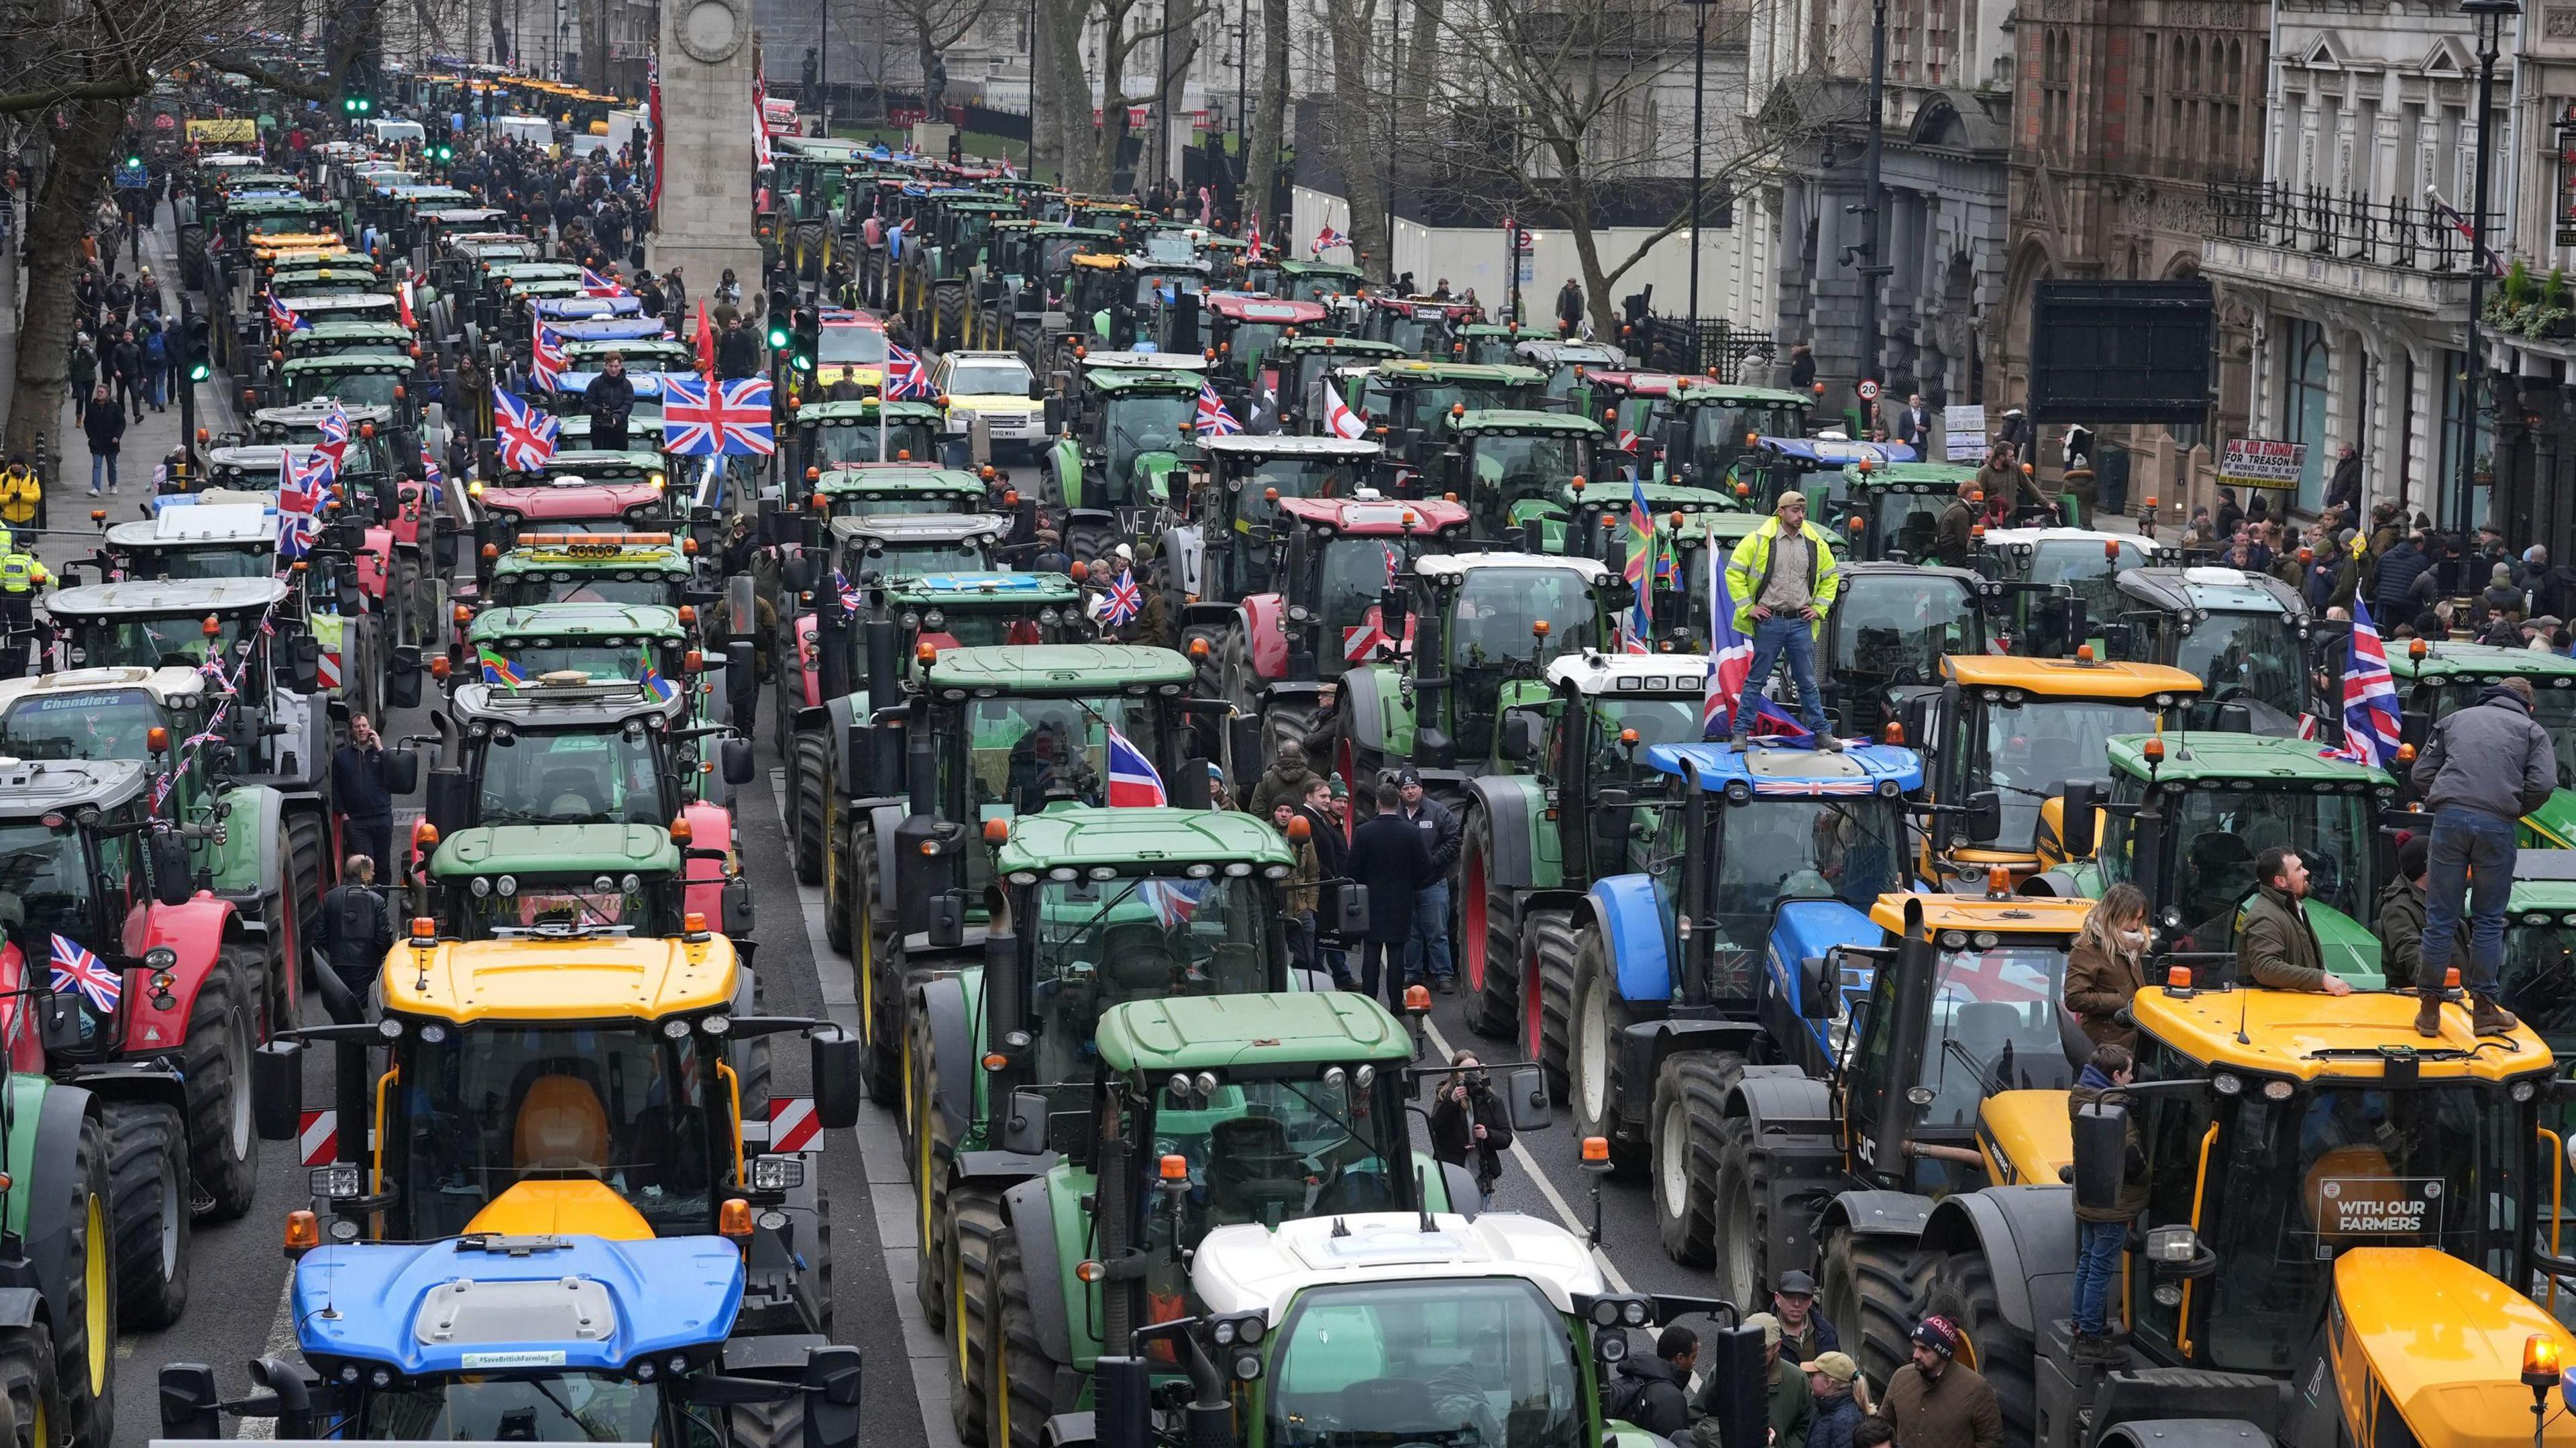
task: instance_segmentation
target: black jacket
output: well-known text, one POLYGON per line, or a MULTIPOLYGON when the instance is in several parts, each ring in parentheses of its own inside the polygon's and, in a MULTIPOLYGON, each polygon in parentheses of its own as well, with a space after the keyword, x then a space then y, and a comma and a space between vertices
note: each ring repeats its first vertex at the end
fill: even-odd
POLYGON ((2375 587, 2370 601, 2376 624, 2388 620, 2382 627, 2394 627, 2395 623, 2412 617, 2415 610, 2406 606, 2417 578, 2432 566, 2432 560, 2409 539, 2392 548, 2379 560, 2375 587))
POLYGON ((1328 812, 1318 812, 1299 805, 1299 812, 1308 819, 1323 878, 1345 878, 1351 846, 1338 823, 1328 812))
POLYGON ((2340 506, 2347 520, 2356 517, 2362 482, 2362 466, 2360 456, 2356 453, 2352 456, 2339 459, 2329 480, 2324 503, 2328 507, 2340 506))
POLYGON ((111 399, 108 403, 90 405, 84 414, 83 425, 91 454, 112 456, 120 452, 122 432, 127 428, 123 410, 111 399))
POLYGON ((1440 1083, 1431 1115, 1430 1136, 1434 1159, 1469 1166, 1471 1152, 1475 1159, 1472 1168, 1481 1181, 1491 1181, 1500 1176, 1499 1153, 1512 1143, 1508 1114, 1489 1082, 1481 1088, 1467 1088, 1468 1104, 1462 1106, 1452 1094, 1458 1089, 1444 1078, 1440 1083), (1474 1138, 1472 1126, 1484 1125, 1487 1137, 1480 1142, 1474 1138))
POLYGON ((384 778, 386 756, 383 748, 363 749, 354 743, 340 745, 333 758, 333 785, 337 807, 344 816, 353 820, 389 819, 391 812, 391 796, 384 778))
POLYGON ((748 328, 738 327, 724 333, 717 343, 717 361, 720 378, 728 381, 753 376, 759 369, 758 345, 748 328))
POLYGON ((1381 813, 1360 824, 1353 833, 1348 860, 1350 878, 1367 887, 1370 893, 1370 923, 1362 939, 1387 944, 1401 944, 1410 934, 1414 912, 1412 900, 1424 883, 1436 878, 1423 832, 1399 813, 1381 813))
POLYGON ((1622 1361, 1615 1371, 1616 1378, 1643 1383, 1642 1389, 1626 1407, 1625 1420, 1646 1431, 1672 1438, 1686 1433, 1690 1426, 1689 1401, 1683 1372, 1674 1364, 1647 1354, 1622 1361))
POLYGON ((346 981, 354 983, 375 977, 394 938, 390 909, 382 896, 371 887, 347 882, 326 894, 321 907, 321 942, 330 965, 346 981))
POLYGON ((624 374, 613 376, 603 371, 591 379, 584 392, 587 409, 595 428, 606 422, 622 429, 633 407, 635 394, 631 380, 624 374))
POLYGON ((1430 854, 1431 874, 1426 884, 1447 874, 1459 858, 1462 843, 1460 822, 1456 814, 1426 793, 1411 820, 1422 833, 1430 854))

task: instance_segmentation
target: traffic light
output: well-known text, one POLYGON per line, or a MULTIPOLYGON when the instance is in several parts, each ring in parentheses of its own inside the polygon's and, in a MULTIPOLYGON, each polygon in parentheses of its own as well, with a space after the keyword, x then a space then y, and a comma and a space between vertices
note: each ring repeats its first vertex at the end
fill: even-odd
POLYGON ((816 309, 809 307, 797 310, 794 315, 791 366, 797 373, 811 374, 815 371, 819 356, 819 314, 816 309))
POLYGON ((786 348, 790 344, 792 319, 795 308, 792 292, 784 288, 772 290, 769 294, 766 334, 768 346, 774 351, 786 348))
POLYGON ((142 155, 138 152, 129 152, 124 161, 124 168, 130 170, 139 170, 143 168, 144 162, 142 155))
POLYGON ((453 149, 449 144, 441 143, 435 149, 435 159, 443 165, 451 162, 453 158, 453 149))
POLYGON ((210 318, 202 316, 191 316, 186 323, 185 338, 185 362, 187 379, 191 384, 207 381, 212 373, 210 318))

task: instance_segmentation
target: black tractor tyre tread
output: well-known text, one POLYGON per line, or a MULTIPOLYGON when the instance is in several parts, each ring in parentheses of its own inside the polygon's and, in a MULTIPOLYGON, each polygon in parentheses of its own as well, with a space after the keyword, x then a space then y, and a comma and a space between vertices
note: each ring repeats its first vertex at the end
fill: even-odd
POLYGON ((50 1327, 41 1321, 24 1327, 0 1330, 0 1399, 7 1403, 8 1429, 7 1448, 58 1448, 66 1414, 50 1327))
POLYGON ((1824 1243, 1817 1307, 1835 1324, 1844 1350, 1856 1359, 1872 1384, 1883 1385, 1910 1356, 1910 1335, 1922 1286, 1920 1270, 1908 1243, 1889 1238, 1838 1230, 1824 1243))
POLYGON ((872 998, 857 1001, 865 1027, 862 1043, 862 1073, 869 1099, 900 1111, 901 1053, 896 1034, 899 1013, 887 1009, 882 978, 894 958, 879 935, 875 920, 874 830, 853 826, 851 857, 858 861, 853 888, 848 893, 854 916, 851 926, 853 961, 857 963, 861 951, 867 952, 865 973, 854 971, 854 985, 869 992, 872 998))
POLYGON ((1482 809, 1470 809, 1460 862, 1458 899, 1463 917, 1467 890, 1482 876, 1485 882, 1481 939, 1471 939, 1462 919, 1459 940, 1461 950, 1480 949, 1484 952, 1481 982, 1474 980, 1461 961, 1461 990, 1464 1021, 1470 1031, 1489 1039, 1509 1039, 1520 1020, 1520 932, 1512 911, 1510 891, 1492 886, 1493 829, 1491 813, 1482 809))
POLYGON ((1729 1300, 1767 1300, 1767 1287, 1779 1271, 1809 1266, 1804 1263, 1773 1263, 1769 1261, 1771 1164, 1766 1150, 1759 1149, 1749 1119, 1738 1114, 1713 1123, 1717 1140, 1716 1229, 1718 1240, 1714 1270, 1722 1292, 1740 1290, 1748 1295, 1729 1300))
POLYGON ((726 1448, 803 1448, 805 1423, 804 1398, 802 1392, 792 1392, 784 1396, 757 1403, 733 1405, 727 1412, 726 1448))
POLYGON ((1570 1056, 1575 961, 1580 935, 1571 911, 1546 908, 1531 910, 1523 916, 1524 976, 1539 993, 1539 1036, 1534 1053, 1559 1104, 1571 1103, 1570 1056))
POLYGON ((2030 1442, 2035 1422, 2035 1345, 2029 1335, 2008 1325, 2003 1315, 1991 1264, 1983 1252, 1971 1249, 1943 1254, 1927 1271, 1917 1316, 1934 1312, 1948 1317, 1966 1339, 1958 1359, 1975 1368, 1993 1389, 2001 1411, 2006 1442, 2030 1442))
POLYGON ((825 797, 829 742, 819 733, 805 730, 795 737, 789 770, 791 820, 790 835, 796 880, 802 885, 819 885, 823 880, 826 812, 825 797))
POLYGON ((59 1331, 54 1337, 56 1366, 64 1409, 54 1426, 74 1445, 113 1444, 115 1343, 119 1330, 112 1242, 92 1242, 88 1228, 88 1198, 97 1198, 103 1220, 109 1200, 108 1145, 104 1121, 95 1113, 83 1121, 72 1180, 59 1186, 73 1193, 68 1207, 69 1239, 64 1266, 68 1300, 54 1304, 59 1331), (90 1334, 85 1264, 93 1251, 109 1254, 105 1327, 108 1340, 106 1382, 91 1383, 88 1362, 90 1334))
MULTIPOLYGON (((317 812, 300 810, 287 813, 284 828, 290 872, 284 884, 292 890, 290 905, 296 921, 294 940, 300 968, 309 971, 310 951, 304 948, 318 936, 321 899, 326 892, 323 883, 328 872, 329 835, 326 822, 317 812)), ((379 879, 394 880, 394 862, 379 862, 379 879)))
POLYGON ((1032 1285, 1014 1233, 1005 1232, 994 1256, 995 1295, 1000 1316, 1000 1351, 989 1365, 994 1403, 1006 1410, 1007 1443, 996 1443, 993 1448, 1042 1448, 1047 1419, 1056 1411, 1054 1392, 1058 1365, 1048 1355, 1040 1337, 1031 1294, 1032 1285))
POLYGON ((1706 1267, 1714 1260, 1719 1140, 1713 1128, 1722 1117, 1724 1099, 1741 1075, 1745 1059, 1737 1052, 1681 1052, 1667 1057, 1657 1072, 1650 1125, 1653 1168, 1650 1190, 1664 1251, 1670 1259, 1685 1266, 1706 1267), (1666 1153, 1682 1152, 1685 1186, 1681 1211, 1673 1211, 1665 1191, 1666 1153), (1676 1106, 1680 1111, 1683 1138, 1675 1142, 1665 1131, 1676 1106))
POLYGON ((1000 1323, 995 1297, 994 1257, 998 1239, 1007 1231, 1000 1194, 988 1187, 963 1183, 947 1193, 952 1241, 951 1263, 957 1280, 950 1297, 957 1307, 948 1326, 949 1342, 958 1355, 959 1371, 952 1376, 950 1402, 952 1423, 966 1448, 985 1448, 989 1419, 986 1383, 995 1356, 993 1335, 1000 1323))
POLYGON ((120 1319, 130 1329, 159 1329, 177 1322, 188 1303, 190 1196, 185 1125, 177 1108, 155 1100, 131 1098, 105 1101, 109 1184, 106 1219, 114 1242, 120 1319), (175 1218, 176 1252, 172 1262, 162 1262, 162 1238, 175 1218))
POLYGON ((1262 710, 1264 725, 1262 740, 1264 755, 1261 765, 1265 772, 1276 759, 1284 742, 1295 740, 1303 747, 1306 736, 1313 731, 1317 706, 1303 700, 1289 699, 1268 703, 1262 710))
POLYGON ((1094 519, 1086 519, 1068 523, 1062 539, 1071 560, 1088 564, 1111 551, 1120 541, 1114 525, 1094 519))
POLYGON ((251 1089, 250 1080, 233 1080, 231 1063, 225 1059, 225 1039, 236 1031, 255 1041, 255 1025, 250 1016, 258 982, 250 978, 234 947, 226 947, 202 985, 193 1006, 182 1050, 187 1111, 189 1174, 193 1184, 211 1200, 208 1215, 216 1220, 235 1220, 250 1210, 257 1185, 257 1145, 236 1156, 232 1144, 232 1096, 251 1089))
MULTIPOLYGON (((929 1092, 929 1084, 933 1079, 926 1029, 909 1020, 905 1027, 913 1037, 913 1079, 915 1134, 926 1135, 930 1158, 924 1180, 915 1182, 916 1190, 928 1198, 924 1215, 927 1227, 920 1246, 916 1291, 930 1325, 939 1329, 947 1317, 947 1226, 950 1208, 946 1172, 955 1150, 929 1092)), ((906 1161, 916 1172, 921 1170, 921 1141, 907 1143, 906 1161)))

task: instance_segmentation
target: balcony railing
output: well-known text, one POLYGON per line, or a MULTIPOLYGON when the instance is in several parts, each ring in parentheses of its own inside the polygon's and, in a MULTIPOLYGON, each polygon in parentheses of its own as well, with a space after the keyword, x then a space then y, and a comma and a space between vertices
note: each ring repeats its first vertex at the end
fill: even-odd
MULTIPOLYGON (((2213 232, 2219 238, 2415 272, 2466 275, 2473 249, 2455 221, 2425 200, 2409 201, 2313 187, 2295 188, 2271 182, 2212 182, 2208 186, 2213 232)), ((2488 213, 2489 223, 2477 229, 2490 235, 2498 213, 2488 213)))

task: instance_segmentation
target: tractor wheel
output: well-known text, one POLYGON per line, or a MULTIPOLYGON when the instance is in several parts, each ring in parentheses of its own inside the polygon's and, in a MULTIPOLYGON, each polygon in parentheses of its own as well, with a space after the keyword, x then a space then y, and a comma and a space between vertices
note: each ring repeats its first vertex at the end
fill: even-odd
POLYGON ((935 1328, 945 1325, 950 1304, 950 1285, 947 1280, 950 1207, 946 1176, 955 1149, 929 1091, 935 1075, 926 1025, 907 1028, 911 1081, 907 1113, 912 1144, 908 1157, 921 1205, 919 1266, 916 1288, 929 1324, 935 1328))
POLYGON ((1038 370, 1044 348, 1044 331, 1039 323, 1014 321, 1011 327, 1010 349, 1018 353, 1034 372, 1038 370))
POLYGON ((1645 1154, 1638 1142, 1624 1141, 1613 1130, 1619 1115, 1614 1065, 1616 1044, 1629 1023, 1629 1008, 1619 997, 1599 930, 1587 929, 1579 936, 1573 971, 1575 1011, 1568 1066, 1575 1134, 1578 1140, 1598 1136, 1608 1140, 1613 1168, 1625 1171, 1639 1167, 1645 1154))
POLYGON ((71 1179, 48 1186, 70 1196, 63 1210, 70 1229, 63 1247, 68 1300, 55 1305, 55 1364, 64 1411, 58 1423, 70 1443, 103 1445, 114 1443, 113 1367, 118 1330, 113 1243, 108 1229, 109 1147, 104 1122, 94 1115, 83 1120, 71 1179))
POLYGON ((954 347, 971 347, 973 339, 967 337, 966 294, 961 287, 942 287, 937 291, 932 308, 932 323, 934 331, 934 349, 939 345, 937 338, 945 338, 954 347))
MULTIPOLYGON (((291 959, 299 971, 310 967, 304 943, 315 938, 311 930, 318 925, 321 899, 326 892, 330 872, 328 824, 318 813, 297 810, 285 818, 286 849, 283 853, 287 873, 280 886, 293 922, 291 959)), ((380 879, 392 880, 395 876, 392 862, 378 862, 380 879)))
POLYGON ((250 1062, 258 1028, 252 1011, 257 989, 239 947, 226 946, 198 991, 183 1044, 184 1080, 188 1120, 189 1174, 205 1202, 205 1213, 218 1220, 232 1220, 247 1212, 255 1195, 257 1146, 252 1131, 250 1062))
POLYGON ((20 1328, 0 1330, 0 1399, 7 1403, 6 1448, 55 1448, 63 1441, 59 1432, 66 1419, 51 1330, 42 1321, 20 1328))
POLYGON ((1088 564, 1113 550, 1120 541, 1113 524, 1093 519, 1085 519, 1068 525, 1063 540, 1071 560, 1088 564))
POLYGON ((766 1036, 735 1041, 728 1048, 729 1062, 735 1073, 742 1115, 745 1122, 766 1122, 770 1118, 774 1076, 770 1045, 766 1036))
MULTIPOLYGON (((1769 1188, 1771 1165, 1766 1151, 1758 1147, 1748 1118, 1738 1115, 1706 1123, 1717 1143, 1715 1268, 1722 1290, 1751 1294, 1729 1300, 1749 1301, 1766 1292, 1775 1267, 1768 1259, 1771 1202, 1769 1188)), ((1786 1263, 1783 1268, 1804 1264, 1786 1263)))
POLYGON ((1725 1096, 1740 1076, 1744 1062, 1741 1054, 1684 1052, 1667 1057, 1657 1072, 1652 1113, 1653 1198, 1663 1249, 1673 1261, 1703 1268, 1712 1262, 1717 1195, 1718 1141, 1716 1130, 1725 1096))
POLYGON ((1510 892, 1493 888, 1489 876, 1494 847, 1492 815, 1484 809, 1472 809, 1465 829, 1458 900, 1460 917, 1457 937, 1463 959, 1461 991, 1466 1026, 1477 1034, 1494 1039, 1509 1038, 1517 1018, 1519 936, 1510 892))
POLYGON ((1060 338, 1055 346, 1053 366, 1048 370, 1052 372, 1063 372, 1077 379, 1081 370, 1079 364, 1081 359, 1077 355, 1078 339, 1073 337, 1060 338))
POLYGON ((108 1219, 114 1243, 120 1317, 128 1328, 158 1329, 176 1323, 187 1304, 190 1195, 186 1172, 186 1132, 178 1109, 156 1101, 134 1098, 108 1101, 105 1106, 109 1180, 108 1219))
POLYGON ((1824 1245, 1820 1278, 1821 1299, 1817 1306, 1836 1327, 1845 1351, 1855 1357, 1872 1383, 1884 1383, 1910 1356, 1910 1334, 1920 1287, 1907 1245, 1889 1238, 1837 1231, 1824 1245))
POLYGON ((790 763, 790 807, 793 812, 790 834, 795 875, 799 884, 814 885, 822 883, 824 867, 828 743, 821 733, 809 731, 796 735, 790 763))
MULTIPOLYGON (((994 1256, 995 1294, 999 1312, 998 1348, 989 1364, 988 1436, 994 1448, 1042 1448, 1045 1425, 1056 1409, 1054 1389, 1059 1367, 1048 1355, 1040 1339, 1031 1295, 1032 1289, 1014 1233, 1004 1233, 994 1256)), ((1052 1290, 1055 1283, 1037 1284, 1052 1290)))
MULTIPOLYGON (((394 608, 396 626, 390 643, 405 645, 425 643, 429 610, 422 592, 424 577, 417 555, 406 553, 397 556, 389 580, 388 597, 394 608)), ((390 650, 385 662, 389 669, 392 661, 390 650)))
POLYGON ((1931 1264, 1920 1305, 1921 1312, 1945 1315, 1963 1336, 1956 1360, 1976 1370, 1992 1386, 2000 1408, 2007 1441, 2030 1442, 2035 1419, 2034 1344, 2030 1336, 2008 1324, 2001 1309, 1992 1266, 1982 1251, 1971 1249, 1944 1254, 1931 1264))
POLYGON ((875 916, 876 888, 873 830, 854 826, 851 834, 852 882, 849 894, 852 916, 849 927, 855 1001, 859 1013, 863 1079, 871 1101, 896 1107, 901 1086, 901 1052, 896 1027, 899 1017, 882 986, 887 959, 884 942, 879 939, 875 916))
POLYGON ((805 1428, 804 1396, 800 1391, 760 1402, 734 1405, 727 1414, 726 1448, 803 1448, 805 1428))
POLYGON ((1539 908, 1527 912, 1521 919, 1520 979, 1528 985, 1521 991, 1520 1041, 1529 1058, 1539 1063, 1558 1102, 1570 1101, 1569 1056, 1575 959, 1580 941, 1574 915, 1565 909, 1539 908))
POLYGON ((1316 708, 1312 703, 1284 700, 1270 703, 1263 709, 1264 729, 1262 735, 1264 756, 1260 763, 1265 772, 1276 760, 1283 742, 1296 739, 1302 746, 1307 734, 1313 731, 1316 708))
POLYGON ((844 955, 851 954, 849 893, 854 879, 853 860, 840 849, 848 835, 829 831, 827 818, 825 822, 827 836, 823 844, 823 919, 827 947, 844 955))
POLYGON ((952 1423, 966 1448, 1000 1447, 1001 1439, 988 1437, 987 1377, 996 1361, 995 1336, 1000 1324, 993 1295, 996 1241, 1007 1232, 999 1194, 984 1186, 962 1185, 950 1192, 949 1309, 948 1335, 955 1354, 950 1400, 952 1423))
POLYGON ((837 1312, 835 1300, 832 1217, 828 1188, 818 1181, 816 1188, 816 1238, 814 1247, 816 1311, 822 1334, 828 1341, 836 1330, 837 1312))

